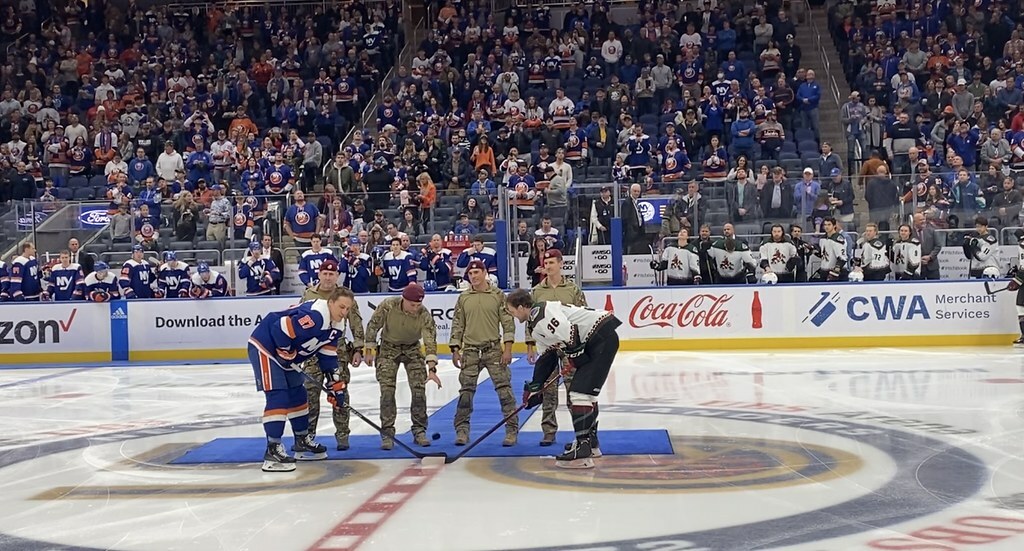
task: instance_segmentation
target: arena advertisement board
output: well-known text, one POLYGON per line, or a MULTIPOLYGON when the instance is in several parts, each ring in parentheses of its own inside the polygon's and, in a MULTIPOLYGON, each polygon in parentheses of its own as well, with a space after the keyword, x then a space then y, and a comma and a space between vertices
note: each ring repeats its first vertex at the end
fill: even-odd
MULTIPOLYGON (((201 359, 244 358, 247 339, 257 324, 268 312, 285 309, 299 302, 296 296, 232 298, 201 300, 141 301, 131 302, 128 335, 130 360, 201 359)), ((431 293, 426 296, 423 305, 429 310, 437 325, 437 341, 444 351, 450 339, 457 293, 431 293)), ((392 295, 357 295, 357 303, 365 326, 381 301, 392 295)), ((517 323, 516 342, 524 342, 524 327, 517 323)))
POLYGON ((890 346, 998 344, 1012 341, 1016 332, 1016 310, 1011 296, 987 295, 981 281, 952 281, 936 283, 855 284, 851 283, 784 285, 702 286, 629 290, 588 290, 588 302, 594 306, 613 310, 623 323, 620 334, 624 340, 636 340, 635 348, 823 348, 835 346, 890 346))
POLYGON ((115 314, 110 304, 81 302, 49 303, 0 303, 0 364, 84 362, 111 361, 111 321, 115 314))

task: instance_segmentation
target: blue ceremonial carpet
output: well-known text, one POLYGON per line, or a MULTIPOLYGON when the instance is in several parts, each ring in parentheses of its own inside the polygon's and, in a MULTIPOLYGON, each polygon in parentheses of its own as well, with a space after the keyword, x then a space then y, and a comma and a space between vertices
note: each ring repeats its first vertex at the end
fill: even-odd
MULTIPOLYGON (((244 438, 219 438, 189 451, 170 463, 175 464, 227 463, 262 462, 267 440, 261 437, 244 438)), ((508 448, 501 447, 505 432, 503 428, 497 430, 472 450, 466 457, 506 457, 551 456, 561 453, 564 445, 573 439, 572 426, 565 426, 559 430, 557 443, 549 448, 538 445, 543 435, 539 432, 519 432, 518 445, 508 448)), ((645 455, 674 453, 667 430, 631 430, 625 431, 601 430, 600 435, 601 452, 606 455, 645 455)), ((317 441, 328 447, 329 459, 357 459, 362 460, 412 457, 408 452, 397 446, 391 451, 380 450, 380 435, 350 435, 350 450, 337 452, 329 413, 324 411, 320 421, 328 425, 322 427, 327 434, 317 437, 317 441)), ((428 447, 415 446, 409 431, 395 436, 415 449, 427 453, 445 452, 454 456, 466 448, 454 445, 454 417, 457 407, 456 399, 447 403, 429 416, 427 435, 440 432, 441 438, 428 447)), ((489 378, 478 384, 471 421, 470 444, 503 419, 497 395, 489 378)), ((533 368, 521 357, 513 363, 511 389, 518 402, 525 381, 532 377, 533 368)), ((542 408, 538 407, 531 410, 523 410, 519 415, 520 426, 524 426, 529 417, 542 408)), ((355 415, 351 415, 352 427, 364 422, 355 415)), ((284 440, 286 448, 290 450, 292 439, 288 436, 284 440)), ((369 418, 379 421, 375 413, 369 418)), ((401 411, 398 415, 409 415, 401 411)), ((330 407, 324 402, 323 408, 330 407)))
MULTIPOLYGON (((265 438, 219 438, 190 451, 170 463, 175 464, 230 463, 249 463, 262 462, 266 446, 265 438)), ((620 455, 664 455, 674 453, 667 430, 609 430, 600 432, 601 451, 607 456, 620 455)), ((564 445, 571 437, 567 434, 559 434, 559 442, 550 447, 540 447, 541 432, 520 432, 518 445, 507 448, 501 446, 505 431, 499 430, 473 449, 466 457, 510 457, 553 456, 561 453, 564 445)), ((354 435, 350 437, 351 450, 336 451, 333 435, 316 438, 328 448, 329 459, 350 460, 403 459, 412 458, 408 452, 396 446, 392 451, 380 450, 380 437, 373 435, 354 435)), ((425 452, 445 452, 451 457, 466 448, 453 445, 454 436, 450 433, 427 448, 416 447, 408 436, 403 434, 403 441, 415 449, 425 452)), ((291 438, 284 438, 284 444, 289 450, 292 443, 291 438)))

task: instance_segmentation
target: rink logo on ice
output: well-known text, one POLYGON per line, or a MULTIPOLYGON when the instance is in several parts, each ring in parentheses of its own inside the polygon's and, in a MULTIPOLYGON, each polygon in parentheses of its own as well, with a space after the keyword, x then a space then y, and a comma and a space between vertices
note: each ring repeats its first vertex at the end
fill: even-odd
MULTIPOLYGON (((933 318, 922 295, 908 295, 886 296, 853 296, 846 300, 845 308, 847 316, 851 321, 876 321, 929 320, 933 318)), ((819 299, 809 310, 802 322, 807 323, 808 321, 817 327, 821 327, 839 311, 840 293, 836 292, 821 292, 819 299)))
POLYGON ((56 344, 61 342, 61 335, 69 332, 74 322, 78 308, 73 308, 66 320, 54 319, 32 321, 28 320, 13 321, 9 320, 0 320, 0 345, 56 344))

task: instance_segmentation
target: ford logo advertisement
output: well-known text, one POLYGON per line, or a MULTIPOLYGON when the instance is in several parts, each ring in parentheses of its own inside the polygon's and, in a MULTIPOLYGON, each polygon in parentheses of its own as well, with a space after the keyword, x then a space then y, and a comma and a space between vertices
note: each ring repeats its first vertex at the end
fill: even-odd
MULTIPOLYGON (((33 227, 32 212, 19 215, 18 220, 18 231, 31 231, 33 227)), ((37 211, 34 213, 35 219, 35 225, 37 226, 43 223, 48 217, 50 213, 41 211, 37 211)))
POLYGON ((106 207, 91 207, 87 209, 83 208, 79 216, 79 220, 83 228, 101 228, 107 226, 110 222, 111 218, 106 207))

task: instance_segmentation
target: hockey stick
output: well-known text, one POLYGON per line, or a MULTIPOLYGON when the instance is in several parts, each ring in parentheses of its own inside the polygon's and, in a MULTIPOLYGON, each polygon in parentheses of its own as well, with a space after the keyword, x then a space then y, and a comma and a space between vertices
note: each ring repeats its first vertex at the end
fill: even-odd
MULTIPOLYGON (((469 452, 510 420, 518 415, 528 404, 524 402, 508 415, 481 436, 471 443, 457 455, 445 458, 445 464, 449 464, 454 462, 468 454, 469 452)), ((556 370, 552 377, 545 384, 538 393, 543 393, 553 384, 559 381, 560 370, 556 370)))
MULTIPOLYGON (((449 463, 447 454, 444 452, 426 453, 415 450, 397 438, 391 436, 392 441, 418 459, 431 458, 443 458, 445 463, 449 463)), ((305 379, 320 387, 324 392, 333 393, 327 387, 317 381, 307 373, 300 369, 289 369, 285 367, 275 358, 268 355, 271 360, 285 371, 295 371, 303 375, 305 379)), ((361 419, 378 432, 381 436, 385 436, 384 431, 381 427, 357 410, 349 405, 347 399, 344 407, 361 419)))
POLYGON ((991 296, 992 295, 1005 291, 1011 290, 1009 285, 1005 286, 1005 287, 993 290, 991 287, 991 284, 989 280, 984 280, 984 284, 987 295, 991 296))

